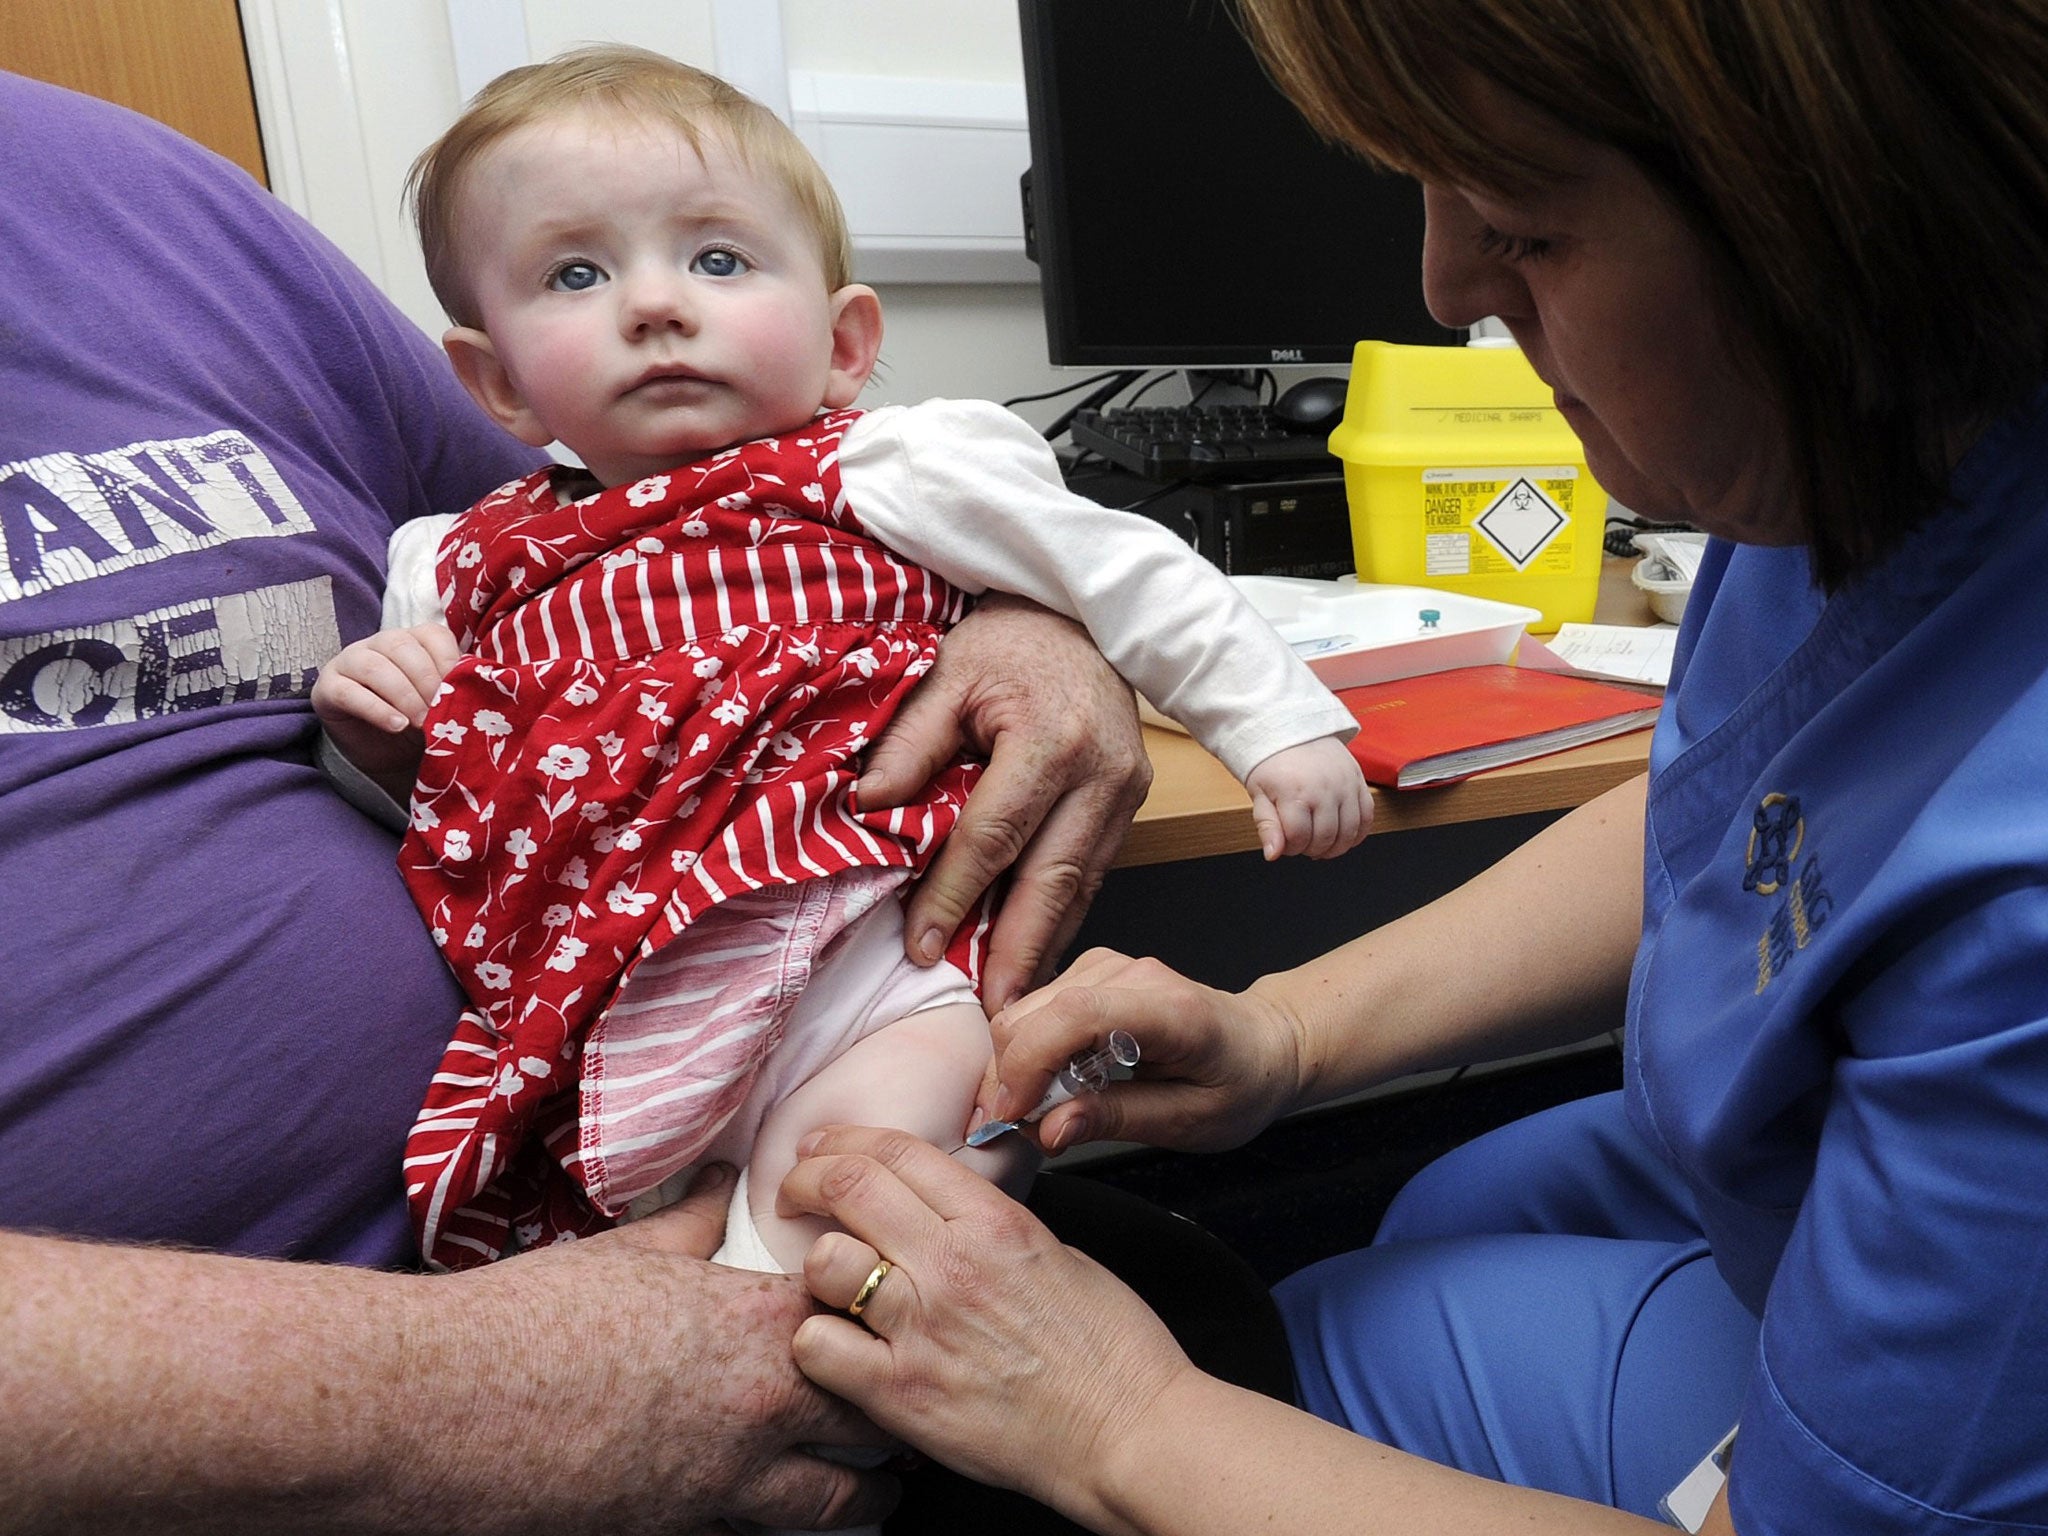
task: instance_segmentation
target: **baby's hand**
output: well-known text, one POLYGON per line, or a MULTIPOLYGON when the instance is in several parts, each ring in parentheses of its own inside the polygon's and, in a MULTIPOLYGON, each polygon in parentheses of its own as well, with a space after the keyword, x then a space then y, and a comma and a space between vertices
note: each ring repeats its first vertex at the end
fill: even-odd
POLYGON ((337 746, 353 763, 384 784, 409 786, 424 745, 419 732, 443 677, 459 658, 460 649, 446 624, 427 623, 407 628, 382 631, 350 645, 320 668, 311 695, 315 713, 337 746))
POLYGON ((1305 854, 1317 858, 1334 857, 1357 845, 1371 829, 1373 802, 1361 769, 1349 750, 1333 736, 1278 751, 1260 762, 1246 778, 1263 851, 1269 862, 1285 854, 1305 854))

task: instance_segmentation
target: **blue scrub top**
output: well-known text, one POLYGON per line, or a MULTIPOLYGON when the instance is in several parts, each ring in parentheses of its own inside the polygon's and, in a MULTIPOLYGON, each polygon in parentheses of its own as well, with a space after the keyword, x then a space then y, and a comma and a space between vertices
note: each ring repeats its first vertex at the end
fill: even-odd
POLYGON ((1711 545, 1681 631, 1677 669, 1652 751, 1642 944, 1631 983, 1626 1096, 1634 1123, 1691 1184, 1719 1268, 1764 1323, 1730 1478, 1731 1509, 1742 1536, 2048 1529, 2048 396, 1985 436, 1957 470, 1952 503, 1883 565, 1824 602, 1811 583, 1804 550, 1711 545))

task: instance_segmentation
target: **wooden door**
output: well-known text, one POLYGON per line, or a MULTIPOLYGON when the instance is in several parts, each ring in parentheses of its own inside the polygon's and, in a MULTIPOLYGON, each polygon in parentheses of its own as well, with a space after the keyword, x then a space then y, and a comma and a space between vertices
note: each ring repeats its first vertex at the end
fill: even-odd
POLYGON ((152 116, 239 164, 267 185, 259 128, 236 0, 0 0, 0 67, 92 94, 152 116))

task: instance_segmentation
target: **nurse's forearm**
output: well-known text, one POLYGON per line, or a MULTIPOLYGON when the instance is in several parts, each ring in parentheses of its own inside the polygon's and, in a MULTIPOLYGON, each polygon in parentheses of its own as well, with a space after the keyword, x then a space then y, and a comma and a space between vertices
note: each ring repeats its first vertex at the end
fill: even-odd
POLYGON ((1315 1103, 1409 1072, 1492 1059, 1583 1039, 1621 1024, 1629 969, 1640 932, 1645 780, 1635 779, 1574 811, 1450 894, 1299 968, 1260 979, 1252 989, 1294 1018, 1303 1050, 1301 1103, 1315 1103))
POLYGON ((1352 1536, 1491 1536, 1510 1531, 1526 1536, 1649 1536, 1668 1527, 1623 1512, 1463 1473, 1376 1444, 1279 1403, 1188 1370, 1117 1443, 1092 1498, 1065 1501, 1071 1514, 1114 1536, 1212 1536, 1256 1530, 1352 1536))

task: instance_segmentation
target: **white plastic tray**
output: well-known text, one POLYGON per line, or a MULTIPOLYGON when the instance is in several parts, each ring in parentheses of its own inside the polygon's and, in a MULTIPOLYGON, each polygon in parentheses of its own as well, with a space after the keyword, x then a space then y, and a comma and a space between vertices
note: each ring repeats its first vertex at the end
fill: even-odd
POLYGON ((1242 576, 1231 580, 1329 688, 1347 688, 1466 666, 1505 663, 1530 623, 1541 616, 1538 609, 1419 587, 1363 583, 1349 577, 1332 580, 1242 576), (1426 611, 1437 615, 1433 623, 1422 617, 1426 611))
MULTIPOLYGON (((1239 575, 1230 579, 1328 687, 1342 689, 1468 666, 1505 663, 1540 610, 1421 587, 1363 583, 1352 577, 1327 580, 1239 575), (1434 624, 1423 619, 1425 610, 1436 613, 1434 624)), ((1153 724, 1184 730, 1141 698, 1140 717, 1153 724)))

